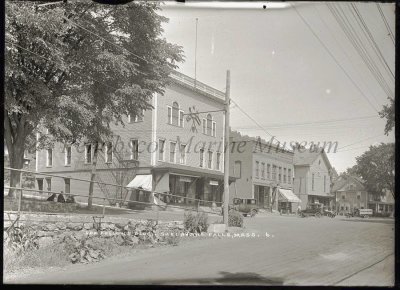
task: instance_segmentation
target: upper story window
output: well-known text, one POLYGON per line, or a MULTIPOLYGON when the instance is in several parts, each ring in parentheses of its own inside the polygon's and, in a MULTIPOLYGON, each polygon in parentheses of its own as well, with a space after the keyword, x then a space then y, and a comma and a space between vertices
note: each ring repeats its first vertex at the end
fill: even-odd
POLYGON ((86 144, 85 147, 85 163, 90 164, 92 161, 92 145, 90 144, 86 144))
POLYGON ((258 178, 259 178, 259 161, 256 161, 255 166, 255 177, 258 178))
POLYGON ((212 123, 212 136, 215 137, 216 137, 216 123, 214 120, 212 123))
POLYGON ((128 117, 128 122, 131 123, 142 122, 144 118, 144 110, 142 110, 140 114, 129 114, 128 117))
POLYGON ((185 164, 186 162, 186 145, 182 144, 180 146, 180 164, 185 164))
POLYGON ((234 172, 235 177, 241 178, 241 161, 235 161, 234 172))
POLYGON ((201 148, 200 151, 200 163, 199 165, 200 167, 204 167, 204 148, 201 148))
POLYGON ((275 180, 276 182, 276 173, 277 167, 278 166, 274 165, 272 167, 272 180, 275 180))
POLYGON ((164 157, 165 145, 165 140, 161 139, 159 139, 159 149, 158 147, 159 155, 159 161, 164 161, 164 157))
POLYGON ((179 104, 176 102, 174 102, 172 106, 167 106, 168 112, 168 121, 167 119, 168 124, 175 125, 175 126, 184 127, 184 111, 182 110, 180 110, 179 104))
POLYGON ((312 190, 316 189, 315 188, 315 175, 316 174, 312 173, 312 190))
POLYGON ((105 161, 107 163, 111 163, 112 161, 113 154, 112 153, 113 150, 112 146, 112 142, 107 142, 106 144, 105 161))
POLYGON ((283 182, 286 183, 287 175, 286 176, 287 172, 287 170, 285 167, 283 170, 283 182))
POLYGON ((221 161, 221 153, 219 152, 217 152, 216 159, 216 168, 217 170, 221 170, 221 163, 220 165, 221 161))
POLYGON ((170 162, 175 163, 176 161, 176 142, 170 142, 170 162))
POLYGON ((292 180, 292 174, 291 169, 288 169, 288 183, 291 184, 292 180))
POLYGON ((216 123, 217 122, 213 121, 213 118, 211 114, 208 114, 207 117, 202 119, 202 132, 203 134, 211 136, 216 137, 216 123))
POLYGON ((261 178, 264 179, 265 179, 265 163, 262 163, 261 166, 261 178))
POLYGON ((278 178, 279 182, 282 182, 282 167, 279 167, 279 174, 278 178))
POLYGON ((213 122, 211 114, 208 114, 207 117, 207 133, 205 134, 210 135, 212 135, 212 120, 213 122))
POLYGON ((46 163, 46 166, 51 167, 52 167, 53 161, 53 151, 50 147, 48 150, 47 148, 47 156, 46 161, 47 159, 46 163))
POLYGON ((138 149, 139 144, 137 139, 131 139, 129 143, 130 151, 130 159, 133 160, 138 160, 139 148, 138 149))
POLYGON ((71 146, 66 146, 65 149, 65 165, 71 165, 72 150, 71 146))
POLYGON ((267 164, 267 178, 270 179, 271 177, 271 171, 270 173, 271 167, 270 169, 271 165, 269 164, 267 164))
POLYGON ((208 153, 208 168, 211 169, 212 169, 213 153, 213 152, 209 150, 208 153))

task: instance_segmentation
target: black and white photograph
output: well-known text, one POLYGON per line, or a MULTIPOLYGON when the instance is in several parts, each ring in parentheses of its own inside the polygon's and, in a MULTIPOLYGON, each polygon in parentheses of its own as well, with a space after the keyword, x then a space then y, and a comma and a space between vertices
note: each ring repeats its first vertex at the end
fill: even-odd
POLYGON ((3 160, 3 284, 69 285, 314 286, 370 286, 393 287, 399 283, 395 268, 395 195, 395 98, 396 2, 355 1, 341 2, 222 1, 56 0, 48 1, 4 0, 3 160))

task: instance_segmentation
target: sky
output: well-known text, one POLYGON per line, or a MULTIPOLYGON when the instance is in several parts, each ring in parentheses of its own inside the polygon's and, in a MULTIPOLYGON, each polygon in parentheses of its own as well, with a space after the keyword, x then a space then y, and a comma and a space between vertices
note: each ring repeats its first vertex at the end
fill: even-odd
POLYGON ((245 134, 270 140, 272 136, 282 142, 304 142, 311 143, 338 142, 338 152, 327 153, 329 160, 339 173, 356 164, 356 157, 366 151, 370 145, 376 145, 382 142, 394 142, 394 133, 384 136, 385 120, 380 118, 377 113, 388 101, 387 96, 394 93, 395 48, 384 20, 395 35, 395 6, 391 3, 379 3, 384 19, 375 2, 353 2, 355 9, 348 3, 332 2, 331 11, 326 3, 232 2, 204 2, 188 3, 166 2, 159 13, 170 20, 163 25, 165 39, 183 47, 185 60, 177 70, 191 77, 195 75, 196 18, 198 18, 197 32, 196 75, 198 80, 224 92, 226 85, 226 70, 231 70, 231 98, 236 103, 231 106, 231 128, 245 134), (243 113, 240 108, 252 117, 253 121, 243 113), (349 39, 344 32, 353 33, 349 39), (364 62, 362 56, 371 57, 364 62), (333 16, 338 11, 338 20, 333 16), (357 50, 352 45, 352 41, 357 45, 357 50))

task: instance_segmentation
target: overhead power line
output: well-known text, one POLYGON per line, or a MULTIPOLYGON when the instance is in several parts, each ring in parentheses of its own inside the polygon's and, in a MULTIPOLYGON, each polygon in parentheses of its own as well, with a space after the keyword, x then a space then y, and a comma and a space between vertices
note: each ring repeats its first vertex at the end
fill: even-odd
POLYGON ((395 45, 395 39, 392 31, 382 10, 379 4, 380 3, 376 3, 376 5, 377 7, 381 17, 385 25, 385 26, 388 31, 388 33, 394 45, 395 45))
MULTIPOLYGON (((389 97, 394 97, 390 87, 381 73, 375 62, 369 54, 365 44, 363 42, 355 29, 351 23, 345 12, 340 5, 336 5, 327 3, 326 4, 331 11, 333 15, 351 43, 366 65, 374 77, 388 96, 389 97)), ((357 17, 353 14, 358 25, 362 28, 360 29, 365 33, 362 26, 357 22, 357 17)), ((353 12, 350 8, 349 11, 353 12)))
MULTIPOLYGON (((367 116, 364 116, 351 118, 337 119, 324 120, 308 122, 294 123, 284 123, 272 124, 268 126, 266 125, 262 126, 265 128, 274 128, 291 127, 295 126, 312 125, 328 124, 331 123, 342 122, 356 120, 362 120, 366 119, 379 118, 379 116, 377 115, 371 115, 367 116)), ((247 126, 248 127, 240 127, 240 129, 250 129, 255 127, 251 127, 247 126)))
MULTIPOLYGON (((341 42, 336 38, 335 34, 332 30, 330 25, 328 25, 324 18, 325 17, 322 17, 319 11, 315 5, 314 7, 315 11, 316 9, 317 15, 321 20, 322 22, 331 34, 333 38, 336 43, 341 49, 346 57, 348 62, 353 64, 353 67, 360 76, 361 74, 359 70, 358 71, 359 67, 358 65, 354 65, 354 61, 353 63, 354 58, 350 57, 348 53, 348 50, 343 47, 341 42)), ((370 87, 368 86, 362 77, 360 78, 359 78, 366 88, 370 87)), ((375 96, 375 94, 372 94, 373 97, 376 102, 379 103, 379 102, 375 96)))
POLYGON ((325 44, 319 37, 308 23, 293 4, 291 4, 297 14, 312 33, 328 53, 345 74, 347 77, 351 82, 358 90, 363 97, 368 103, 375 112, 378 113, 378 111, 371 102, 361 89, 338 61, 329 49, 325 44))
POLYGON ((368 36, 368 38, 372 44, 375 49, 376 53, 377 53, 382 64, 384 64, 384 66, 392 77, 393 79, 395 78, 394 74, 389 66, 387 62, 375 40, 371 32, 365 22, 355 3, 351 3, 351 5, 353 9, 357 15, 359 20, 360 20, 363 27, 368 36))
POLYGON ((369 137, 362 139, 350 144, 343 146, 338 148, 338 150, 348 147, 352 146, 353 145, 358 144, 367 140, 369 140, 380 136, 384 136, 384 134, 380 134, 378 135, 377 135, 369 137))

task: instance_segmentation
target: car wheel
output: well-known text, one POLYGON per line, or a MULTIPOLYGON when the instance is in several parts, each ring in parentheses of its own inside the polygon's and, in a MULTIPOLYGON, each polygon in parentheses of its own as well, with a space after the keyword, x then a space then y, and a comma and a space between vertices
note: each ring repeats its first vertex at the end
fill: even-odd
POLYGON ((253 217, 257 214, 257 210, 253 209, 251 212, 251 217, 253 217))
POLYGON ((319 217, 320 219, 321 215, 320 213, 316 213, 315 215, 318 219, 319 217))

